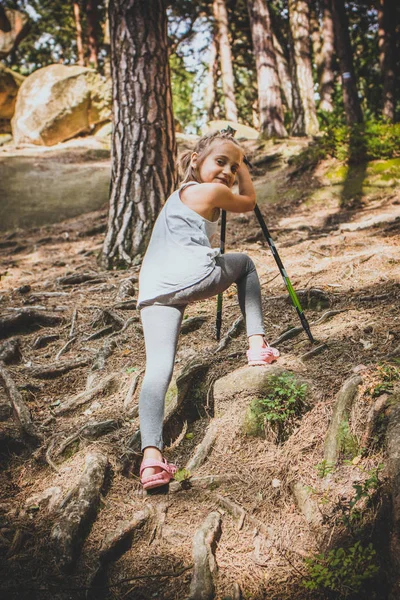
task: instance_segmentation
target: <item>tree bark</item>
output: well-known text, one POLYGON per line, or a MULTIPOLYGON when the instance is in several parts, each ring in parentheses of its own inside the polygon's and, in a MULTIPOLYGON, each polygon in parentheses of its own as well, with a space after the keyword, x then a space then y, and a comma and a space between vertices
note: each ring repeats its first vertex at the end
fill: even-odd
POLYGON ((218 77, 219 51, 219 43, 217 29, 213 33, 209 63, 208 74, 208 85, 206 91, 205 106, 206 104, 207 116, 208 120, 211 121, 217 118, 216 111, 216 106, 217 96, 216 92, 218 77))
POLYGON ((317 133, 319 128, 314 97, 314 86, 312 72, 310 38, 309 11, 309 0, 289 0, 289 16, 290 26, 293 43, 294 62, 300 99, 304 115, 303 123, 299 120, 293 135, 313 135, 317 133))
POLYGON ((353 55, 349 33, 349 26, 348 19, 344 3, 344 0, 332 0, 332 14, 334 26, 336 51, 338 56, 342 83, 344 105, 346 116, 346 121, 348 125, 355 123, 361 123, 363 119, 362 112, 357 90, 353 64, 353 55))
POLYGON ((97 10, 98 6, 97 0, 87 0, 86 6, 87 26, 88 37, 89 59, 89 65, 97 70, 98 68, 98 43, 97 34, 98 12, 97 10))
POLYGON ((334 82, 335 76, 333 67, 335 54, 334 43, 334 29, 331 9, 329 0, 323 0, 322 27, 322 35, 321 58, 319 78, 320 98, 319 108, 328 112, 333 112, 333 106, 332 98, 334 90, 334 82))
POLYGON ((114 265, 130 265, 138 255, 143 253, 149 240, 154 222, 162 205, 177 185, 177 171, 175 166, 176 148, 168 56, 166 4, 165 0, 110 0, 110 14, 111 54, 113 89, 113 120, 111 188, 108 226, 100 261, 107 269, 114 265))
POLYGON ((273 43, 275 50, 279 78, 286 105, 289 110, 293 109, 292 108, 292 83, 291 79, 289 62, 280 42, 275 34, 273 32, 273 43))
POLYGON ((221 71, 225 110, 225 119, 237 122, 238 115, 234 91, 234 81, 231 50, 228 33, 228 18, 225 0, 214 0, 213 7, 215 21, 217 25, 219 38, 221 66, 221 71))
POLYGON ((394 122, 395 118, 396 98, 396 10, 395 0, 380 0, 378 12, 378 17, 379 29, 378 31, 379 57, 383 83, 382 106, 382 114, 389 122, 394 122))
POLYGON ((271 29, 271 23, 268 8, 264 0, 248 0, 247 3, 249 15, 253 45, 256 62, 261 136, 266 138, 275 137, 280 138, 287 137, 287 133, 283 123, 283 112, 277 63, 271 29))
POLYGON ((73 5, 74 14, 76 30, 77 49, 78 59, 78 64, 82 66, 85 65, 83 45, 82 31, 82 27, 80 17, 80 11, 79 2, 74 2, 73 5))

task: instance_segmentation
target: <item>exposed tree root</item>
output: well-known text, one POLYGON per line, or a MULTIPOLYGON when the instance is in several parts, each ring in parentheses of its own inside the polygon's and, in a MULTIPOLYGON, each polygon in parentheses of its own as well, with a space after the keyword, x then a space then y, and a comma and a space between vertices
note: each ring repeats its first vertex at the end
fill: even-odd
POLYGON ((77 273, 66 276, 58 278, 57 281, 58 284, 63 286, 76 285, 81 284, 85 282, 92 282, 99 279, 98 274, 82 273, 77 273))
POLYGON ((172 493, 178 492, 187 489, 188 487, 198 489, 211 489, 213 490, 221 485, 237 480, 237 475, 228 473, 223 475, 209 475, 196 477, 192 477, 188 480, 185 480, 181 482, 175 481, 171 482, 169 488, 169 492, 172 493))
POLYGON ((246 516, 246 512, 244 508, 239 505, 231 500, 227 497, 221 495, 217 495, 217 499, 219 504, 224 508, 228 510, 238 521, 237 527, 239 531, 242 527, 246 516))
POLYGON ((41 438, 32 420, 29 410, 24 401, 17 387, 10 374, 3 363, 0 360, 0 378, 3 384, 5 390, 13 408, 16 417, 23 431, 29 436, 34 439, 39 439, 41 438))
POLYGON ((66 400, 53 410, 56 415, 61 415, 71 411, 87 403, 100 394, 110 390, 115 389, 117 385, 118 377, 116 373, 112 373, 106 377, 94 387, 88 390, 86 390, 66 400))
POLYGON ((327 344, 324 343, 307 352, 300 357, 302 361, 306 361, 322 353, 323 352, 328 348, 327 344))
POLYGON ((222 339, 217 347, 216 352, 218 352, 226 348, 230 341, 232 339, 236 337, 240 334, 244 327, 244 319, 241 315, 232 325, 226 334, 222 339))
POLYGON ((322 515, 318 507, 318 504, 313 500, 307 487, 300 482, 294 482, 292 487, 292 491, 298 507, 301 512, 306 520, 308 524, 314 527, 320 526, 322 522, 322 515))
POLYGON ((376 400, 367 416, 367 420, 365 430, 361 441, 361 445, 363 448, 367 448, 370 446, 373 435, 379 418, 385 410, 387 408, 390 397, 388 394, 384 394, 376 400))
POLYGON ((18 333, 22 333, 42 327, 58 326, 62 321, 62 317, 56 315, 48 314, 30 308, 28 309, 20 309, 15 313, 10 315, 4 316, 0 318, 0 339, 5 338, 18 333))
POLYGON ((19 339, 15 338, 14 339, 7 341, 0 345, 0 362, 3 362, 4 364, 15 363, 19 362, 21 358, 21 352, 19 339))
MULTIPOLYGON (((107 434, 117 429, 121 426, 121 423, 113 419, 109 419, 109 420, 97 422, 90 422, 82 426, 78 431, 71 435, 60 443, 57 449, 54 453, 54 458, 58 457, 72 444, 79 439, 94 440, 107 434)), ((52 445, 53 448, 57 445, 57 440, 52 445)))
POLYGON ((207 320, 207 317, 201 316, 194 316, 196 317, 189 318, 183 321, 181 328, 181 333, 184 334, 198 330, 207 320))
POLYGON ((357 393, 359 385, 364 381, 359 375, 354 375, 347 379, 344 383, 337 395, 330 424, 328 430, 325 440, 324 449, 324 459, 328 465, 333 465, 336 463, 340 449, 340 430, 344 421, 348 416, 357 393))
POLYGON ((206 433, 202 441, 196 448, 191 458, 187 464, 185 468, 192 473, 198 469, 205 461, 209 455, 218 433, 219 420, 213 420, 209 425, 206 433))
POLYGON ((29 374, 35 378, 44 379, 50 379, 55 378, 61 376, 70 371, 79 368, 89 365, 90 359, 88 358, 73 361, 53 364, 46 367, 41 367, 29 369, 29 374))
MULTIPOLYGON (((106 574, 106 567, 112 562, 118 560, 122 554, 129 550, 134 543, 147 532, 147 525, 152 513, 147 506, 142 511, 136 512, 133 516, 131 520, 120 522, 115 530, 107 535, 102 544, 98 559, 98 566, 90 579, 90 586, 96 586, 103 580, 106 574)), ((88 597, 93 597, 95 590, 92 590, 92 594, 88 597)))
POLYGON ((141 374, 141 371, 133 377, 129 386, 123 405, 124 409, 131 418, 135 418, 138 414, 138 404, 134 405, 133 403, 135 391, 136 391, 141 374))
POLYGON ((60 566, 64 570, 70 570, 78 556, 89 527, 96 515, 108 463, 107 457, 99 453, 92 453, 87 455, 85 469, 75 489, 62 502, 59 516, 51 532, 51 540, 54 546, 54 550, 58 557, 60 566))
POLYGON ((35 340, 32 346, 34 350, 35 349, 38 349, 43 348, 47 346, 51 343, 59 339, 61 335, 57 334, 53 334, 49 335, 46 335, 38 336, 35 340))
POLYGON ((188 600, 213 600, 215 591, 215 581, 217 573, 217 565, 215 557, 216 545, 221 535, 221 515, 217 512, 211 512, 194 535, 193 544, 193 555, 194 567, 188 600))

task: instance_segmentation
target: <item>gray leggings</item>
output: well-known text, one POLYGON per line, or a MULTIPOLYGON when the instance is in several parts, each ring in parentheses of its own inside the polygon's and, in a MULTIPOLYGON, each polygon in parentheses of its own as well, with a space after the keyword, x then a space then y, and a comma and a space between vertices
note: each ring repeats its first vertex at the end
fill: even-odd
POLYGON ((247 336, 264 333, 260 286, 258 276, 253 262, 246 254, 227 254, 216 258, 216 267, 206 278, 194 285, 179 291, 162 303, 145 306, 141 309, 141 317, 144 333, 146 353, 146 369, 139 400, 139 411, 142 449, 151 446, 163 450, 162 429, 163 425, 165 396, 172 376, 179 333, 186 305, 191 302, 207 299, 224 291, 233 283, 237 284, 239 305, 246 322, 247 336))

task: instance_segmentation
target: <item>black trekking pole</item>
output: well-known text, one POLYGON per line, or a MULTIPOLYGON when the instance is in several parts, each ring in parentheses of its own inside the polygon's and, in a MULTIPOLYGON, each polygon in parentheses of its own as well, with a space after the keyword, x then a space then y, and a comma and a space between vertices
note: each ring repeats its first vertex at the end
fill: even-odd
POLYGON ((256 204, 254 211, 270 249, 277 264, 286 286, 292 303, 297 312, 303 327, 311 343, 314 343, 314 339, 311 332, 309 324, 304 314, 297 296, 283 265, 275 245, 271 237, 263 217, 258 206, 256 204))
MULTIPOLYGON (((218 342, 220 340, 220 336, 222 321, 222 314, 223 294, 219 293, 217 297, 217 304, 216 327, 216 338, 218 342)), ((222 209, 221 216, 221 222, 220 245, 220 250, 222 256, 225 251, 226 222, 226 211, 222 209)))

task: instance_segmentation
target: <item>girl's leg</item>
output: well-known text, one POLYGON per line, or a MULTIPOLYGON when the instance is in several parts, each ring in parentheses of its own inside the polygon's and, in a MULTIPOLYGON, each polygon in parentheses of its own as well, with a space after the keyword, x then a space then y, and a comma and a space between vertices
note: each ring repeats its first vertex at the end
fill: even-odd
POLYGON ((202 300, 223 292, 233 283, 237 284, 239 304, 246 323, 247 336, 258 345, 262 345, 263 341, 264 331, 260 285, 254 262, 244 253, 234 253, 216 257, 216 268, 208 277, 196 284, 177 293, 174 297, 173 301, 189 303, 193 301, 202 300))
MULTIPOLYGON (((144 458, 154 458, 160 460, 163 447, 162 432, 163 425, 165 396, 171 379, 174 365, 177 343, 185 306, 176 306, 152 305, 142 308, 141 313, 145 342, 146 354, 146 369, 139 400, 139 413, 142 449, 144 453, 144 458)), ((144 474, 145 478, 160 470, 156 469, 145 469, 144 474)))

